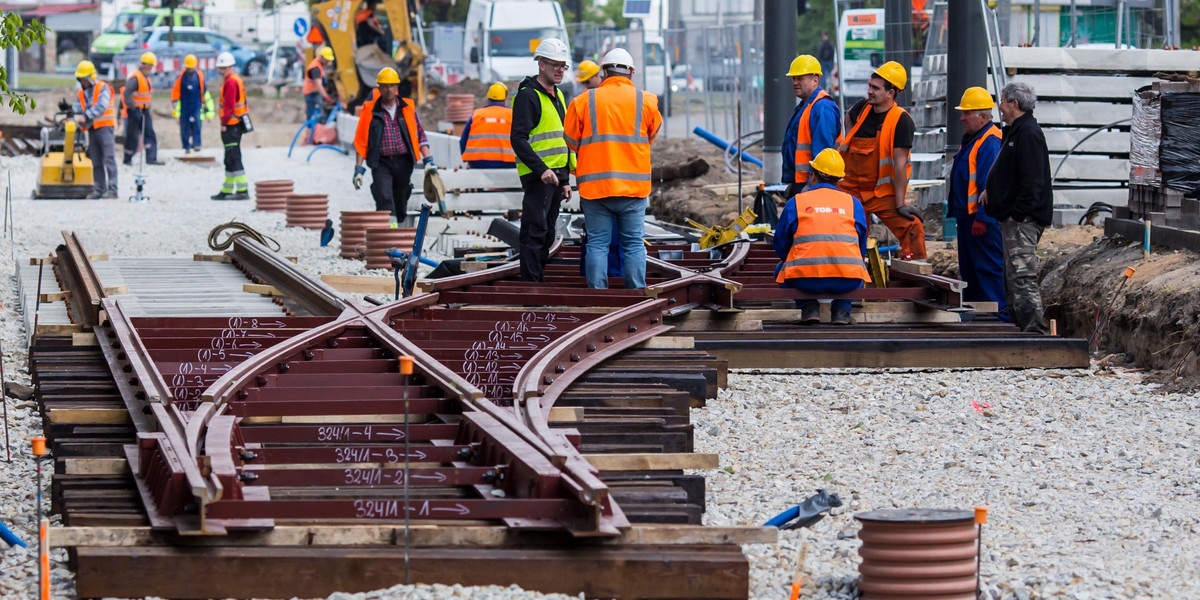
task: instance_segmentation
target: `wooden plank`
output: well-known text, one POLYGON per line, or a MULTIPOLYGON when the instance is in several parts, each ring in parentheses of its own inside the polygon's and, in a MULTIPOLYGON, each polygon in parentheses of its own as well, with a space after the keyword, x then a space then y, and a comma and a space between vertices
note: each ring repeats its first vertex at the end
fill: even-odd
POLYGON ((677 454, 632 453, 634 454, 588 454, 583 456, 592 466, 601 471, 642 471, 696 469, 715 469, 720 467, 718 454, 687 453, 677 454))
POLYGON ((660 335, 650 339, 635 347, 642 349, 689 349, 694 348, 694 338, 685 336, 664 336, 660 335))
POLYGON ((904 273, 924 275, 931 275, 933 272, 933 264, 923 261, 912 261, 897 259, 893 259, 890 266, 892 271, 904 273))
MULTIPOLYGON (((749 309, 738 313, 717 314, 706 311, 692 311, 679 320, 668 320, 668 324, 674 326, 677 333, 712 331, 762 331, 762 323, 799 323, 801 311, 794 309, 749 309), (743 330, 741 323, 750 323, 743 330)), ((910 323, 952 323, 961 321, 956 314, 909 302, 865 302, 860 306, 852 307, 852 316, 858 324, 910 323)), ((829 304, 822 304, 822 316, 828 320, 829 304)))
POLYGON ((198 262, 210 262, 229 263, 233 261, 225 254, 202 254, 198 253, 193 255, 193 261, 198 262))
POLYGON ((883 336, 876 338, 855 338, 852 344, 843 339, 835 337, 820 339, 732 339, 714 340, 696 339, 697 348, 729 361, 729 368, 777 368, 786 369, 809 368, 1085 368, 1089 366, 1086 340, 1043 336, 1014 336, 1008 337, 980 336, 894 338, 883 336))
POLYGON ((72 336, 72 346, 97 346, 97 341, 95 333, 74 333, 72 336))
POLYGON ((70 295, 70 291, 53 291, 51 292, 44 292, 38 296, 38 301, 42 303, 62 301, 66 300, 70 295))
POLYGON ((273 286, 262 284, 245 283, 247 284, 243 284, 243 292, 250 293, 266 296, 283 296, 284 294, 279 290, 273 286))
POLYGON ((124 295, 129 293, 127 285, 119 285, 117 286, 103 287, 104 294, 108 296, 119 295, 124 295))
POLYGON ((77 333, 86 333, 92 329, 86 325, 72 324, 38 323, 36 331, 36 335, 71 335, 77 333))
POLYGON ((379 293, 390 294, 395 292, 395 284, 394 277, 364 276, 321 274, 321 280, 340 292, 349 293, 379 293))
POLYGON ((60 408, 49 408, 48 413, 48 418, 51 423, 58 424, 118 424, 131 422, 128 411, 123 408, 78 408, 74 409, 60 408))
POLYGON ((584 409, 581 407, 554 406, 551 410, 547 420, 551 423, 576 422, 580 422, 584 420, 584 409))
POLYGON ((65 473, 69 475, 122 475, 131 473, 127 460, 120 458, 63 458, 65 473))

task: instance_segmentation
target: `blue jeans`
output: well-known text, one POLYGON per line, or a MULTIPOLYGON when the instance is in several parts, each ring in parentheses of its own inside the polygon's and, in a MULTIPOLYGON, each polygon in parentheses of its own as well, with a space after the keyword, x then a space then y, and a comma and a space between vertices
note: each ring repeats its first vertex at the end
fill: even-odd
POLYGON ((601 200, 582 199, 581 204, 588 233, 586 278, 590 289, 608 289, 608 253, 614 222, 620 236, 625 274, 624 289, 641 289, 646 287, 646 252, 644 242, 644 224, 647 202, 646 198, 613 198, 601 200))
POLYGON ((194 112, 182 111, 179 119, 181 140, 184 149, 201 148, 201 111, 198 107, 194 112))
POLYGON ((320 113, 322 109, 322 96, 318 93, 304 95, 306 109, 305 120, 312 118, 320 113))

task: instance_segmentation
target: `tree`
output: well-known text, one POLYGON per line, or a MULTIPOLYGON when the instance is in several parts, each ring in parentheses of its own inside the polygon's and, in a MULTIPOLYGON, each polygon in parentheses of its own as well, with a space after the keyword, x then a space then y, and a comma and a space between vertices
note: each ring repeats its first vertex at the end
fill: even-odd
MULTIPOLYGON (((43 24, 35 20, 26 25, 17 12, 5 12, 0 19, 0 53, 14 46, 20 53, 35 43, 45 44, 45 29, 43 24)), ((29 110, 36 108, 36 102, 32 97, 10 90, 7 83, 7 66, 0 66, 0 104, 7 103, 10 109, 19 114, 24 114, 29 110)))

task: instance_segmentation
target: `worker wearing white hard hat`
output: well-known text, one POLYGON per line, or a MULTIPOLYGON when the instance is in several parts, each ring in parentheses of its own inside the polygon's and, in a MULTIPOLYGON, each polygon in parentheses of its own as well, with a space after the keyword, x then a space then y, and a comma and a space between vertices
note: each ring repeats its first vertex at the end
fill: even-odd
POLYGON ((574 154, 568 149, 563 130, 566 102, 563 91, 558 88, 570 63, 570 50, 562 40, 545 38, 539 42, 532 56, 538 65, 538 74, 521 81, 513 103, 513 117, 510 140, 516 159, 516 166, 524 192, 520 233, 520 274, 524 281, 544 281, 544 269, 555 234, 555 226, 562 201, 570 198, 569 176, 575 165, 574 154))
POLYGON ((150 108, 153 90, 149 75, 157 64, 157 56, 152 52, 146 52, 142 55, 137 69, 131 74, 122 90, 122 96, 126 114, 124 152, 124 165, 131 165, 133 156, 137 154, 140 146, 144 149, 146 165, 161 165, 166 164, 157 160, 157 140, 150 108))
POLYGON ((224 148, 224 181, 220 192, 210 198, 214 200, 248 200, 248 182, 243 165, 240 145, 243 134, 253 130, 248 111, 248 107, 244 82, 235 71, 236 61, 230 52, 222 52, 217 59, 217 67, 223 79, 219 101, 218 117, 220 121, 221 137, 224 148))

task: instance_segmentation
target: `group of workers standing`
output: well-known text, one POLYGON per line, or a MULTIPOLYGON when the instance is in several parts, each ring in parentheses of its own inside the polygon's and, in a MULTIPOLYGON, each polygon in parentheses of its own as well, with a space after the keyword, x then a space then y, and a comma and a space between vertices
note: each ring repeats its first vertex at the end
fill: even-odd
MULTIPOLYGON (((821 87, 822 67, 815 57, 803 54, 794 60, 788 73, 800 103, 795 109, 782 144, 783 178, 789 199, 776 228, 774 244, 778 256, 777 283, 810 294, 845 295, 871 281, 863 262, 866 253, 867 215, 872 213, 898 238, 902 259, 926 259, 925 232, 920 212, 905 201, 911 169, 910 156, 915 130, 914 121, 894 100, 907 84, 907 71, 896 62, 887 62, 874 71, 868 83, 867 98, 853 105, 843 119, 837 104, 821 87)), ((957 220, 960 274, 967 285, 963 300, 998 303, 1000 319, 1010 320, 1027 332, 1047 333, 1038 285, 1036 246, 1052 215, 1051 177, 1044 135, 1032 115, 1037 98, 1028 84, 1014 83, 1003 88, 999 110, 1006 127, 1003 131, 991 121, 996 104, 984 88, 967 89, 958 108, 965 134, 950 173, 948 214, 957 220)), ((831 323, 852 324, 849 299, 836 299, 831 306, 831 323)), ((797 301, 803 323, 820 322, 818 300, 797 301)))
MULTIPOLYGON (((87 199, 118 198, 118 177, 115 142, 118 108, 124 123, 123 164, 129 166, 140 151, 144 151, 145 165, 164 165, 157 157, 157 141, 151 110, 153 91, 151 72, 157 64, 157 55, 146 51, 140 58, 139 64, 116 94, 108 83, 98 80, 95 65, 86 59, 78 64, 74 75, 80 86, 72 112, 81 129, 90 132, 87 153, 93 164, 93 191, 87 199)), ((223 51, 215 61, 223 79, 219 96, 221 135, 225 148, 225 181, 220 193, 211 197, 215 200, 248 200, 248 184, 241 160, 240 135, 250 129, 244 82, 234 70, 236 62, 232 54, 223 51)), ((181 138, 186 154, 201 148, 201 121, 217 115, 195 55, 187 55, 172 89, 173 116, 179 120, 181 138)))

